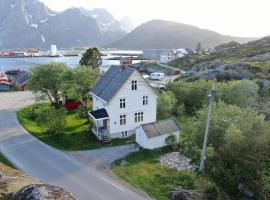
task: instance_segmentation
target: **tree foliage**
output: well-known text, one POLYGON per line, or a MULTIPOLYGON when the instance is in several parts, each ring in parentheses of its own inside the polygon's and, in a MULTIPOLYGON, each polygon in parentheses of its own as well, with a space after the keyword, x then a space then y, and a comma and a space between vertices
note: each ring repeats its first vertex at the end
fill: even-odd
MULTIPOLYGON (((269 174, 265 173, 265 169, 270 168, 270 124, 264 120, 264 116, 249 108, 243 108, 233 105, 228 105, 224 103, 218 103, 214 106, 214 110, 210 128, 208 144, 213 150, 211 154, 207 154, 206 167, 206 171, 229 191, 231 192, 237 190, 239 184, 243 184, 252 191, 254 191, 256 195, 262 199, 267 199, 265 195, 270 192, 265 185, 269 184, 269 174)), ((188 131, 186 129, 186 135, 181 143, 185 143, 186 151, 190 156, 194 157, 202 147, 206 120, 207 116, 207 106, 198 112, 198 116, 194 120, 188 131)))
POLYGON ((80 65, 89 67, 98 68, 102 63, 101 54, 98 49, 99 48, 93 47, 95 48, 89 48, 83 55, 79 63, 80 63, 80 65))
POLYGON ((38 95, 42 95, 46 96, 55 107, 55 108, 59 108, 61 99, 60 96, 60 91, 64 81, 63 77, 64 73, 69 69, 65 63, 60 63, 50 62, 52 63, 44 64, 40 65, 32 69, 30 73, 28 86, 30 90, 31 90, 38 95))
POLYGON ((85 105, 86 105, 88 101, 87 101, 90 97, 90 92, 91 90, 94 86, 99 78, 99 70, 91 67, 81 66, 80 66, 68 71, 65 75, 65 81, 63 85, 62 90, 65 91, 66 96, 70 99, 78 99, 85 103, 85 105))
POLYGON ((208 91, 214 84, 217 89, 217 93, 216 100, 221 100, 228 104, 236 105, 244 108, 247 107, 254 107, 257 103, 259 87, 254 81, 245 80, 237 81, 231 81, 227 83, 216 83, 212 81, 199 80, 194 82, 176 82, 171 84, 168 89, 169 91, 173 92, 177 100, 178 105, 184 104, 184 109, 187 114, 191 114, 193 115, 200 109, 207 104, 208 100, 208 91))
POLYGON ((157 108, 158 116, 161 118, 165 118, 173 114, 176 104, 177 103, 176 100, 174 93, 173 93, 169 91, 167 92, 162 92, 158 99, 158 104, 157 108))
POLYGON ((39 124, 45 128, 46 128, 48 133, 51 134, 57 134, 61 132, 64 128, 66 123, 65 116, 65 110, 63 109, 56 109, 53 107, 44 107, 38 110, 36 121, 39 124))

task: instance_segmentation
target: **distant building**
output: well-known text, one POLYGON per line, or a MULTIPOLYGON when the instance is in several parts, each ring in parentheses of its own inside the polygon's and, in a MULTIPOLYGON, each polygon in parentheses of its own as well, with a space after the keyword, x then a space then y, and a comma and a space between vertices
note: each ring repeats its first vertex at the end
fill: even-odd
POLYGON ((26 56, 31 57, 39 57, 40 55, 40 50, 36 49, 27 49, 25 53, 26 56))
POLYGON ((55 45, 51 45, 51 50, 50 55, 53 56, 57 56, 58 52, 57 51, 57 46, 55 45))
POLYGON ((23 91, 27 89, 27 86, 29 77, 29 73, 27 71, 21 70, 9 70, 11 71, 7 71, 6 73, 9 78, 12 82, 13 85, 17 85, 19 86, 21 91, 23 91))
POLYGON ((163 63, 167 63, 177 58, 175 51, 170 50, 172 51, 163 52, 160 56, 160 62, 163 63))
POLYGON ((123 66, 127 67, 128 66, 132 66, 132 58, 128 57, 122 57, 120 61, 120 65, 123 66))
POLYGON ((181 58, 187 55, 188 53, 186 49, 180 49, 176 50, 176 56, 177 58, 181 58))
POLYGON ((158 49, 146 49, 148 50, 143 50, 143 56, 145 59, 154 60, 158 60, 156 61, 160 60, 160 58, 161 54, 165 51, 169 51, 170 50, 158 49))

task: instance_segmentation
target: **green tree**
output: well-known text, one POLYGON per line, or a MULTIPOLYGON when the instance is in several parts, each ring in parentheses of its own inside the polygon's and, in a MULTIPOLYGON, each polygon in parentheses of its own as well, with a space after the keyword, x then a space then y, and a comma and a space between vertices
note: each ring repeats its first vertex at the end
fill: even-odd
POLYGON ((89 67, 98 68, 102 63, 101 54, 98 49, 99 48, 93 47, 95 48, 89 48, 83 55, 79 63, 80 65, 89 67))
POLYGON ((159 119, 160 118, 164 118, 168 117, 173 114, 176 104, 176 99, 173 93, 169 91, 167 92, 162 92, 158 99, 158 104, 157 109, 159 119))
POLYGON ((200 42, 198 43, 197 44, 196 49, 196 53, 199 54, 202 52, 202 46, 200 42))
POLYGON ((56 107, 54 108, 60 108, 60 100, 61 102, 60 94, 60 90, 63 85, 64 80, 63 79, 63 75, 68 69, 67 65, 65 63, 61 63, 51 62, 51 63, 39 65, 31 70, 29 78, 29 83, 28 85, 29 89, 33 91, 36 95, 40 96, 44 96, 49 99, 51 103, 56 107))
MULTIPOLYGON (((266 168, 269 167, 270 151, 270 124, 264 120, 264 116, 249 108, 243 108, 233 105, 228 105, 224 103, 218 103, 214 106, 212 119, 209 133, 208 146, 214 149, 211 154, 207 154, 206 167, 206 172, 208 173, 221 184, 230 192, 232 193, 237 190, 238 185, 241 183, 249 188, 257 194, 268 193, 269 194, 268 188, 263 186, 269 179, 268 174, 264 173, 266 168)), ((202 148, 205 126, 207 115, 207 107, 206 107, 199 111, 197 116, 188 130, 185 130, 185 134, 183 142, 189 151, 190 154, 198 154, 197 150, 202 148)))
POLYGON ((98 80, 100 75, 99 74, 99 70, 91 67, 81 66, 79 66, 69 71, 62 77, 67 81, 64 81, 64 84, 62 90, 65 91, 65 92, 68 97, 68 98, 81 100, 84 105, 87 106, 88 101, 90 97, 90 92, 91 90, 98 80))
POLYGON ((37 120, 36 118, 37 123, 41 125, 42 127, 46 128, 48 133, 51 134, 58 134, 62 132, 64 128, 66 123, 65 116, 65 111, 62 107, 62 109, 56 109, 53 107, 45 107, 41 109, 39 109, 37 115, 37 120))

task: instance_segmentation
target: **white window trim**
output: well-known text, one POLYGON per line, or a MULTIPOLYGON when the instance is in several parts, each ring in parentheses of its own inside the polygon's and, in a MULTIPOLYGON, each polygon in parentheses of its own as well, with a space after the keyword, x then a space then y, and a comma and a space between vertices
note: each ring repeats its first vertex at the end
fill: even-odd
POLYGON ((127 98, 125 97, 118 97, 119 101, 119 108, 121 109, 123 109, 127 107, 127 98), (125 107, 123 107, 121 108, 121 99, 122 99, 126 100, 124 101, 125 103, 125 107))
POLYGON ((139 123, 144 121, 144 111, 138 111, 134 112, 134 116, 133 114, 134 118, 134 122, 136 123, 139 123), (135 115, 139 113, 143 113, 141 114, 143 115, 137 115, 137 120, 136 122, 136 116, 135 115), (140 121, 139 119, 138 121, 139 117, 138 116, 140 116, 140 121))
POLYGON ((126 125, 127 123, 127 114, 125 113, 121 113, 123 114, 119 114, 119 125, 122 126, 126 125), (125 115, 125 123, 123 124, 121 124, 121 116, 124 115, 125 115))
POLYGON ((147 94, 143 95, 142 99, 143 103, 143 106, 149 105, 149 96, 150 95, 147 94), (148 100, 146 102, 148 103, 144 104, 144 97, 148 97, 146 99, 148 100))

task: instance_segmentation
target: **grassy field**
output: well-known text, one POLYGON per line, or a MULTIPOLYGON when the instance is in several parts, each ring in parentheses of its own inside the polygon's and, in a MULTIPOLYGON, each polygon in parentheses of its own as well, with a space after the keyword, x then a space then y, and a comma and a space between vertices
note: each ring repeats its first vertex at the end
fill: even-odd
POLYGON ((0 153, 0 162, 15 169, 17 168, 7 159, 0 153))
MULTIPOLYGON (((97 140, 97 139, 89 130, 89 124, 86 118, 81 118, 77 112, 71 112, 66 114, 65 117, 67 123, 64 129, 61 133, 53 135, 47 133, 45 128, 40 126, 31 116, 31 112, 34 112, 34 105, 21 109, 17 114, 18 118, 22 124, 25 128, 27 130, 36 137, 40 140, 49 145, 62 150, 72 151, 85 150, 100 148, 108 146, 113 146, 126 144, 134 142, 134 138, 121 139, 117 139, 113 140, 112 144, 105 144, 97 140)), ((48 106, 47 104, 43 106, 48 106)))
POLYGON ((129 183, 134 186, 143 190, 151 196, 158 200, 166 200, 170 198, 168 194, 170 190, 178 186, 180 186, 185 189, 192 190, 204 191, 205 189, 210 183, 205 179, 201 176, 195 173, 189 172, 180 172, 176 170, 167 168, 160 165, 159 160, 160 156, 165 152, 160 150, 154 151, 144 151, 138 152, 131 154, 124 159, 129 163, 125 166, 120 166, 121 160, 115 162, 116 166, 113 170, 115 174, 129 183))

